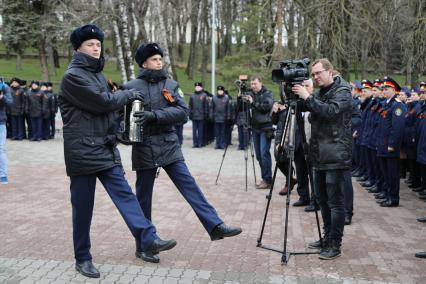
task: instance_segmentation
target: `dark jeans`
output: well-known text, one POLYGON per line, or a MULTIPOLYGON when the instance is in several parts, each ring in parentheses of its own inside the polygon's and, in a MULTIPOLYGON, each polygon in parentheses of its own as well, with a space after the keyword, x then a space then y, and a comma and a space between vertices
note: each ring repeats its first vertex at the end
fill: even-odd
POLYGON ((42 129, 43 123, 43 118, 41 117, 30 117, 31 121, 32 131, 32 139, 37 140, 41 140, 43 135, 43 127, 42 129))
POLYGON ((341 243, 343 235, 345 214, 344 201, 344 187, 345 181, 344 176, 345 170, 320 170, 314 169, 314 188, 318 204, 319 204, 324 225, 324 233, 326 238, 337 241, 339 243, 341 243))
POLYGON ((260 129, 252 129, 252 135, 254 146, 257 162, 258 160, 261 170, 261 176, 264 181, 268 183, 272 182, 272 161, 270 152, 271 138, 268 138, 265 131, 260 129))

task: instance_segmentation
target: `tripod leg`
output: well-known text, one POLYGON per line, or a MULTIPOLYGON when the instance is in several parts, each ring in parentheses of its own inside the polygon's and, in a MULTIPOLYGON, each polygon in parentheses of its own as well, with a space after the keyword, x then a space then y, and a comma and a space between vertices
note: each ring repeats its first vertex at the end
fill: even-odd
POLYGON ((255 161, 254 154, 254 148, 252 136, 251 134, 250 137, 249 142, 251 155, 252 159, 252 162, 254 177, 255 184, 257 184, 256 172, 255 167, 255 163, 254 159, 255 161))
POLYGON ((222 159, 221 163, 217 176, 215 184, 217 185, 218 183, 218 181, 221 170, 226 154, 228 146, 228 144, 225 148, 222 159))
POLYGON ((313 188, 312 192, 313 192, 314 205, 315 211, 316 220, 318 232, 320 243, 322 247, 323 243, 323 239, 322 238, 320 224, 318 211, 315 209, 319 207, 317 203, 316 195, 315 190, 316 183, 315 180, 315 173, 313 173, 313 168, 311 172, 310 170, 309 173, 311 176, 313 188))
POLYGON ((261 246, 261 242, 262 240, 265 227, 266 221, 268 214, 270 203, 272 198, 272 194, 276 177, 277 172, 278 168, 278 164, 276 164, 275 167, 272 181, 270 189, 268 195, 266 195, 267 200, 267 205, 265 211, 262 225, 260 235, 257 241, 257 246, 261 246))

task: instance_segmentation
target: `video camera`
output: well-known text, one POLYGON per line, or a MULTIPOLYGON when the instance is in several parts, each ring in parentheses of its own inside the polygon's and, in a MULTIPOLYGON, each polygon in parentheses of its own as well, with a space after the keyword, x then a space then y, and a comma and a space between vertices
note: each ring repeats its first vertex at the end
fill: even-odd
POLYGON ((251 90, 250 89, 247 84, 248 84, 248 76, 246 75, 239 75, 239 79, 234 82, 237 87, 242 95, 247 92, 251 90))
POLYGON ((281 100, 283 103, 289 100, 297 100, 299 97, 292 92, 292 87, 297 84, 301 85, 305 80, 309 79, 309 70, 310 58, 305 58, 298 60, 284 60, 280 62, 280 68, 272 70, 272 78, 273 82, 281 85, 284 83, 282 92, 280 92, 281 100))

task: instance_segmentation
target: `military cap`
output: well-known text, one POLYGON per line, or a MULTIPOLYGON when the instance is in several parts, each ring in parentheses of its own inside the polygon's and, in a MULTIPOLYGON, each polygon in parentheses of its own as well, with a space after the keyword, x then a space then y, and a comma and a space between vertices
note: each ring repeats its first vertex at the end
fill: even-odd
POLYGON ((31 80, 30 86, 32 86, 33 84, 37 84, 35 85, 40 86, 40 82, 35 80, 33 80, 32 82, 31 80))
POLYGON ((425 81, 421 81, 423 82, 420 82, 419 87, 420 87, 420 91, 426 91, 426 82, 425 81))
POLYGON ((217 86, 217 88, 218 92, 220 90, 225 91, 225 87, 221 85, 217 86))
POLYGON ((399 92, 401 89, 400 85, 393 79, 391 77, 387 76, 386 75, 383 79, 383 87, 391 87, 397 92, 399 92))
POLYGON ((203 87, 203 86, 202 82, 196 82, 195 81, 194 86, 198 86, 203 87))
POLYGON ((421 90, 419 85, 415 85, 412 89, 412 92, 419 93, 420 93, 421 90))
POLYGON ((135 60, 141 68, 146 59, 157 54, 159 54, 162 58, 163 56, 163 51, 157 43, 150 43, 146 44, 142 43, 137 49, 135 56, 135 60))
POLYGON ((52 87, 53 86, 52 82, 46 82, 46 83, 48 87, 52 87))
POLYGON ((88 24, 77 28, 71 33, 70 37, 70 41, 73 46, 74 50, 77 50, 84 41, 92 39, 96 39, 100 41, 102 43, 104 39, 104 34, 102 30, 95 25, 93 24, 88 24))
POLYGON ((382 87, 383 83, 384 82, 380 79, 375 79, 373 83, 373 86, 378 88, 382 87))
POLYGON ((22 87, 23 86, 27 84, 27 81, 25 80, 20 80, 19 83, 22 87))
POLYGON ((373 87, 373 83, 367 79, 365 79, 361 81, 362 88, 364 89, 366 88, 371 89, 373 87))

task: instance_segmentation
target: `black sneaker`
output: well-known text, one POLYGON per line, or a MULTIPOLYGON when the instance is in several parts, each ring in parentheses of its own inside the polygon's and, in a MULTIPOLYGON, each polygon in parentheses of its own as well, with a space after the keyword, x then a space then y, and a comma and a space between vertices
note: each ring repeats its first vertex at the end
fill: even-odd
POLYGON ((341 253, 340 246, 336 241, 332 240, 329 246, 326 250, 322 250, 319 255, 319 258, 325 260, 331 260, 341 256, 341 253))

